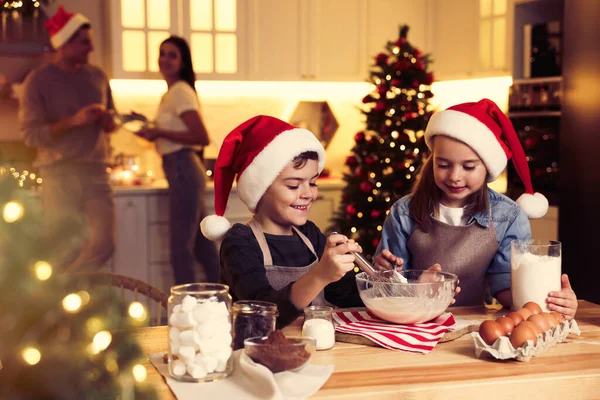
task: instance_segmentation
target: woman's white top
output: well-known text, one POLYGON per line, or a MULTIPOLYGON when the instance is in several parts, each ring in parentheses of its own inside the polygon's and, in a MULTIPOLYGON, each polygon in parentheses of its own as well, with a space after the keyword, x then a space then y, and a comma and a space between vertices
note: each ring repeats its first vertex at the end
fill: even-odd
MULTIPOLYGON (((187 111, 194 110, 200 112, 199 100, 195 91, 184 81, 178 81, 170 87, 161 99, 155 119, 155 123, 157 128, 170 131, 181 132, 189 131, 187 127, 180 115, 187 111)), ((165 138, 158 138, 155 143, 157 152, 163 155, 169 154, 177 151, 183 148, 189 147, 200 150, 203 146, 194 146, 178 143, 165 138)))
POLYGON ((439 202, 439 214, 437 218, 440 221, 452 226, 466 226, 469 219, 469 216, 465 214, 465 208, 453 208, 445 206, 439 202))

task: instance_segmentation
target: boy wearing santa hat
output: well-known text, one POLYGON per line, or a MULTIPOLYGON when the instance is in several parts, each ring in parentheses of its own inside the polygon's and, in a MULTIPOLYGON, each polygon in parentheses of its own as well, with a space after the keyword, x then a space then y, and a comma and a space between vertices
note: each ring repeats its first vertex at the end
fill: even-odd
MULTIPOLYGON (((222 145, 215 166, 214 183, 216 215, 207 216, 201 223, 202 232, 211 240, 223 240, 220 250, 221 277, 230 287, 235 299, 270 301, 277 304, 279 313, 278 326, 285 326, 298 317, 309 304, 328 304, 323 295, 325 287, 338 280, 354 267, 354 252, 361 252, 361 246, 340 233, 325 237, 314 223, 308 220, 308 214, 318 194, 317 179, 325 164, 325 150, 317 138, 308 130, 294 127, 283 121, 269 116, 257 116, 243 123, 227 135, 222 145), (237 176, 236 193, 254 215, 247 224, 235 224, 232 228, 224 216, 228 197, 237 176)), ((335 305, 336 298, 326 298, 335 305)))
POLYGON ((46 23, 52 45, 56 51, 54 60, 32 71, 24 82, 24 90, 19 109, 20 134, 27 146, 37 148, 37 156, 34 165, 39 167, 43 181, 42 200, 46 216, 59 221, 65 217, 77 217, 87 225, 87 241, 64 261, 65 268, 78 269, 103 266, 113 254, 114 244, 114 200, 106 168, 109 162, 110 148, 108 133, 117 129, 113 117, 114 106, 108 79, 101 70, 88 64, 88 57, 93 48, 90 21, 80 13, 69 13, 62 6, 46 23))

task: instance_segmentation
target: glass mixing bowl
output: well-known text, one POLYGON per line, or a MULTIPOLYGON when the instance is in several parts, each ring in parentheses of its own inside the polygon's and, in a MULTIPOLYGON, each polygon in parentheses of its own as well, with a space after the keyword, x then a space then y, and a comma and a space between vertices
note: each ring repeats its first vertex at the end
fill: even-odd
POLYGON ((407 279, 407 283, 400 282, 393 279, 393 270, 380 272, 385 279, 375 279, 363 272, 356 275, 356 282, 360 296, 367 309, 383 320, 400 324, 416 324, 429 321, 441 315, 447 308, 453 299, 458 280, 457 275, 451 273, 422 270, 410 270, 398 271, 407 279))

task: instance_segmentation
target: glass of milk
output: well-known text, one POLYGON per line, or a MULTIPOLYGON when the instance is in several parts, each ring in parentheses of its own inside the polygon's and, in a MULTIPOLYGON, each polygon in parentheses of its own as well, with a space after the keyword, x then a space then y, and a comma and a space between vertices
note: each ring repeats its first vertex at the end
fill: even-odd
POLYGON ((335 343, 335 331, 332 318, 333 307, 325 306, 309 306, 304 309, 305 318, 302 329, 302 335, 311 337, 316 340, 316 350, 327 350, 332 348, 335 343))
POLYGON ((538 304, 544 312, 550 312, 546 301, 549 291, 561 291, 561 258, 562 250, 560 241, 544 241, 532 240, 526 241, 516 240, 511 242, 511 280, 513 309, 519 309, 526 303, 532 301, 538 304))

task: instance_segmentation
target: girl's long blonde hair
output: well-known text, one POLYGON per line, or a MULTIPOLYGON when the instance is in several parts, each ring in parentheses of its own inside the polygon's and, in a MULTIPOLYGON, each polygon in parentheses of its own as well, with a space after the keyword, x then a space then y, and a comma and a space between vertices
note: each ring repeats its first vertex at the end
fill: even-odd
MULTIPOLYGON (((410 214, 422 231, 428 232, 431 226, 431 215, 437 216, 442 192, 436 184, 434 178, 433 149, 420 169, 417 179, 411 191, 411 199, 409 209, 410 214)), ((485 182, 477 192, 471 194, 467 199, 467 204, 465 210, 466 215, 472 215, 489 209, 489 196, 487 184, 485 182)), ((432 142, 432 148, 434 147, 432 142)))

